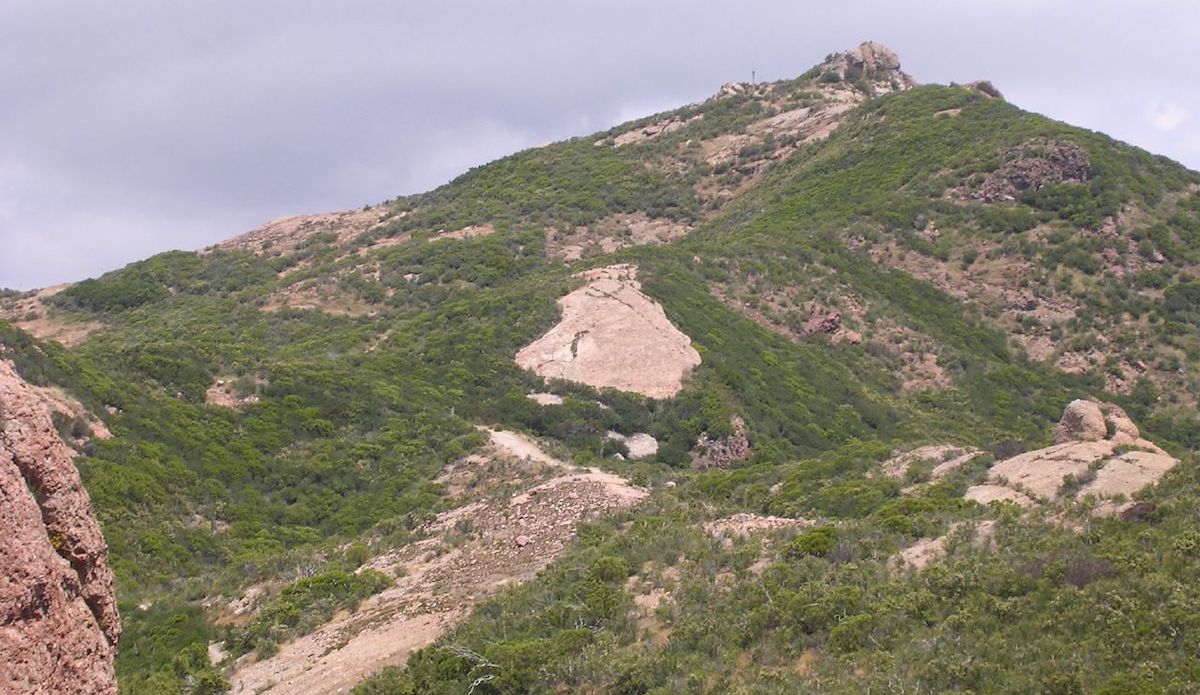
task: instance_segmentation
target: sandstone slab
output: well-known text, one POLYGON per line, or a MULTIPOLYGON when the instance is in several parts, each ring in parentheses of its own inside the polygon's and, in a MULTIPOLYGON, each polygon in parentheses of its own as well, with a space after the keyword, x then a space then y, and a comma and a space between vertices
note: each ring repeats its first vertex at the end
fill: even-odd
POLYGON ((561 319, 550 331, 517 353, 516 363, 546 379, 563 379, 601 388, 614 388, 660 399, 675 396, 682 388, 685 375, 701 363, 700 355, 691 345, 691 339, 672 324, 661 306, 642 292, 635 266, 615 265, 587 271, 581 275, 588 283, 560 299, 561 319))

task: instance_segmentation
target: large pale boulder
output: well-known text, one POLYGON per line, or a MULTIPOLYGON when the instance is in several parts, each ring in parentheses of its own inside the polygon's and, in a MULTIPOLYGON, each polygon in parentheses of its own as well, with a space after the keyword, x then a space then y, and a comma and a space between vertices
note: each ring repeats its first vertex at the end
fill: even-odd
POLYGON ((1068 404, 1054 433, 1054 440, 1056 444, 1074 441, 1097 441, 1105 439, 1107 435, 1107 429, 1104 415, 1098 403, 1090 400, 1077 399, 1068 404))
POLYGON ((670 398, 682 389, 684 376, 701 363, 701 357, 691 344, 691 339, 672 324, 661 306, 641 291, 635 266, 615 265, 586 271, 580 275, 588 283, 558 300, 562 314, 560 322, 544 335, 516 353, 516 363, 546 379, 564 379, 602 388, 608 387, 641 394, 653 398, 670 398))

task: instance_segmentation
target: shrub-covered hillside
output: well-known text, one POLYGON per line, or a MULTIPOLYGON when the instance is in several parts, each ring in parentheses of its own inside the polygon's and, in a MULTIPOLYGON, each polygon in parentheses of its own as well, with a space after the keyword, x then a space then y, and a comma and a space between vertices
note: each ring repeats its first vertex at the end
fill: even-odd
MULTIPOLYGON (((1019 110, 985 86, 915 86, 885 54, 858 49, 784 83, 728 86, 710 100, 596 134, 515 154, 466 173, 443 187, 357 212, 282 221, 199 253, 169 252, 49 295, 4 296, 0 343, 26 380, 65 388, 107 424, 114 437, 90 442, 76 459, 109 542, 126 628, 117 663, 123 693, 222 692, 249 662, 266 658, 397 581, 370 563, 430 537, 430 521, 460 504, 447 473, 489 446, 483 426, 527 434, 568 462, 611 471, 648 490, 649 500, 581 525, 561 556, 534 578, 484 601, 437 642, 361 684, 360 693, 1192 692, 1200 634, 1196 573, 1200 524, 1194 512, 1200 429, 1200 174, 1105 137, 1019 110), (513 357, 559 321, 557 300, 582 285, 581 270, 622 263, 636 266, 642 290, 689 339, 703 361, 669 400, 537 377, 513 357), (1181 463, 1142 495, 1149 511, 1137 518, 1092 518, 1085 501, 1029 509, 964 500, 995 460, 1047 445, 1067 402, 1090 397, 1117 403, 1181 463), (978 454, 942 478, 917 465, 898 478, 879 472, 896 451, 946 443, 978 454), (746 534, 713 532, 712 522, 739 513, 790 520, 746 534), (940 557, 921 569, 897 559, 904 549, 941 536, 940 557), (608 433, 652 435, 658 450, 639 460, 608 433), (745 440, 746 455, 709 460, 698 442, 745 440)), ((479 499, 512 494, 521 479, 471 491, 479 499)), ((456 543, 479 532, 463 524, 456 543)))

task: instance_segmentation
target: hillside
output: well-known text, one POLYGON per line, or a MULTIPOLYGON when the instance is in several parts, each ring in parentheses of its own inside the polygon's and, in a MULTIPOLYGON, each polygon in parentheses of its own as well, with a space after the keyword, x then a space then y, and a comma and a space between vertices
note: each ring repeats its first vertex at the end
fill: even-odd
POLYGON ((1200 599, 1190 585, 1200 564, 1200 523, 1194 510, 1200 437, 1200 174, 1107 137, 1020 110, 990 85, 917 85, 890 50, 869 42, 781 83, 727 85, 710 99, 598 133, 517 153, 468 172, 438 189, 354 211, 284 218, 200 252, 171 251, 60 289, 0 296, 0 347, 26 382, 65 389, 114 436, 90 441, 75 459, 107 538, 125 628, 116 665, 122 692, 325 692, 359 682, 358 693, 667 692, 1182 692, 1199 679, 1200 599))

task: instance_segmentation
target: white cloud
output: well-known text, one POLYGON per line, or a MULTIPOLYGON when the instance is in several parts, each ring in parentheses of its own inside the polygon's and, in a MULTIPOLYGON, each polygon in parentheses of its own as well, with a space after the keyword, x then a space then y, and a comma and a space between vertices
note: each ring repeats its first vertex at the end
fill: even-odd
POLYGON ((1188 109, 1176 102, 1155 100, 1149 104, 1146 110, 1147 119, 1154 127, 1163 132, 1171 132, 1190 119, 1192 114, 1188 109))

